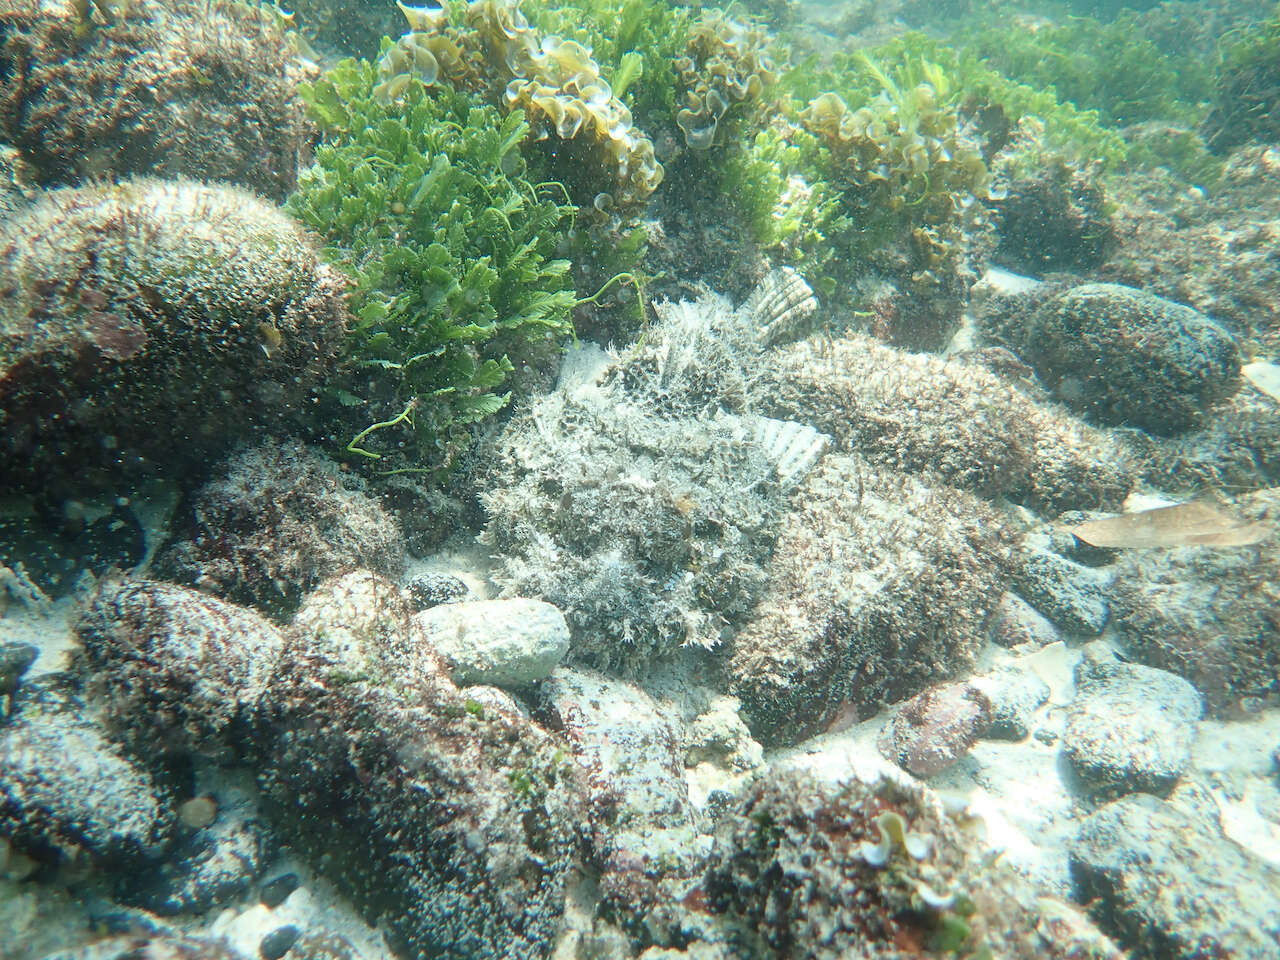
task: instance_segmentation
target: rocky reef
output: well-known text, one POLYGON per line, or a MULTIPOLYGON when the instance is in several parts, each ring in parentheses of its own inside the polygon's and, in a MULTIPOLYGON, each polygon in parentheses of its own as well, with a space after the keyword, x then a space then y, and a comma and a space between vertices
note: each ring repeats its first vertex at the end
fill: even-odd
POLYGON ((278 209, 236 188, 194 182, 140 179, 109 185, 56 190, 5 221, 6 241, 0 252, 0 396, 3 406, 4 487, 11 491, 110 484, 141 475, 179 476, 256 427, 279 426, 309 397, 337 351, 347 321, 343 281, 322 261, 312 239, 278 209))
POLYGON ((13 0, 0 13, 0 139, 17 149, 26 179, 44 186, 78 185, 98 180, 147 175, 166 178, 187 177, 237 184, 279 201, 295 187, 299 158, 309 134, 294 88, 303 75, 289 45, 284 23, 269 10, 228 2, 206 3, 195 0, 133 0, 127 3, 50 2, 13 0))

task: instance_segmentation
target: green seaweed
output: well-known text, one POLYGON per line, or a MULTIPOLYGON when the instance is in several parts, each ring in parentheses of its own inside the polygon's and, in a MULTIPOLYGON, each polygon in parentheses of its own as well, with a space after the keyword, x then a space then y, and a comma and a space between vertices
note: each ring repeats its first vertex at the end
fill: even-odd
POLYGON ((337 395, 345 406, 364 406, 373 422, 348 444, 348 451, 386 473, 446 466, 469 437, 469 426, 501 410, 511 395, 502 390, 514 368, 513 359, 571 333, 569 312, 575 300, 567 261, 554 256, 573 209, 527 179, 521 148, 528 129, 521 111, 504 116, 467 93, 444 89, 429 91, 412 78, 396 103, 379 103, 373 93, 379 74, 368 62, 347 60, 303 92, 314 119, 327 135, 287 206, 326 240, 329 260, 353 277, 352 305, 355 318, 347 338, 346 357, 354 372, 337 395))
POLYGON ((1107 24, 1090 17, 1069 17, 1065 23, 1035 25, 1004 22, 962 32, 951 38, 952 44, 980 58, 989 67, 1014 81, 1048 92, 1082 110, 1095 110, 1103 125, 1119 127, 1158 119, 1193 128, 1200 120, 1211 83, 1210 68, 1194 57, 1172 59, 1144 35, 1131 12, 1107 24))

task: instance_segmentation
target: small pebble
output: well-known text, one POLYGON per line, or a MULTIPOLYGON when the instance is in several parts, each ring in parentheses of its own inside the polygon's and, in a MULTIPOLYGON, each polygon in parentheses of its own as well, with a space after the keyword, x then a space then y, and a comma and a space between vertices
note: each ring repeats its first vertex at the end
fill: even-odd
POLYGON ((259 946, 259 954, 263 960, 279 960, 290 950, 301 932, 297 926, 290 924, 278 928, 265 936, 259 946))
POLYGON ((181 823, 188 828, 195 830, 206 828, 215 821, 218 813, 218 806, 216 801, 213 797, 205 795, 189 799, 181 805, 178 812, 181 823))
POLYGON ((293 873, 287 873, 276 877, 264 883, 260 890, 260 902, 269 908, 274 909, 280 905, 299 887, 300 883, 298 876, 293 873))

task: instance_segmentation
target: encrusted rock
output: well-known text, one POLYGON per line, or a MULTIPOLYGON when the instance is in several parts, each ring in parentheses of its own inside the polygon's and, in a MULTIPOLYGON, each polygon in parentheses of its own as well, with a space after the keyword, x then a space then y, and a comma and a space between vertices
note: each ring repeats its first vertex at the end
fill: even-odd
POLYGON ((617 794, 616 830, 610 841, 614 869, 624 869, 633 858, 657 863, 664 859, 687 860, 697 854, 695 836, 696 819, 684 777, 681 730, 665 710, 638 686, 590 671, 561 667, 539 688, 539 702, 556 727, 562 730, 578 755, 594 768, 596 788, 617 794))
POLYGON ((1203 712, 1203 700, 1191 684, 1173 674, 1148 667, 1110 660, 1089 650, 1076 669, 1076 693, 1068 711, 1062 743, 1063 754, 1091 793, 1112 796, 1138 791, 1167 796, 1190 762, 1196 722, 1203 712))
POLYGON ((450 664, 455 682, 461 685, 488 684, 504 687, 520 687, 546 678, 568 652, 570 640, 569 630, 562 612, 547 602, 521 598, 462 602, 437 606, 416 615, 413 621, 426 640, 450 664))
POLYGON ((1022 551, 1018 564, 1018 580, 1020 592, 1060 627, 1070 631, 1093 635, 1100 633, 1107 621, 1109 613, 1107 591, 1114 577, 1111 573, 1082 565, 1053 552, 1032 546, 1022 551))
POLYGON ((1 485, 48 495, 62 488, 111 487, 132 474, 177 476, 199 468, 253 428, 276 427, 308 399, 339 347, 347 319, 344 282, 321 258, 314 241, 278 208, 230 186, 144 179, 53 191, 5 222, 0 253, 0 453, 8 464, 1 485))
POLYGON ((328 857, 358 907, 383 914, 388 928, 409 953, 462 960, 480 955, 542 960, 560 921, 582 831, 594 829, 576 767, 559 741, 515 712, 488 709, 455 688, 441 659, 412 625, 409 599, 394 585, 364 571, 330 581, 303 603, 290 630, 287 650, 259 712, 254 744, 260 782, 283 838, 307 857, 328 857), (336 833, 371 838, 370 844, 334 844, 336 833))
POLYGON ((1012 269, 1038 275, 1048 272, 1085 271, 1098 268, 1115 244, 1115 232, 1100 178, 1064 163, 1049 163, 1029 175, 1016 178, 1008 184, 1002 197, 993 203, 998 216, 1000 241, 994 258, 1012 269))
POLYGON ((39 650, 30 644, 18 641, 0 641, 0 696, 11 695, 17 690, 19 682, 24 674, 38 656, 39 650))
POLYGON ((243 184, 279 201, 294 187, 299 154, 308 136, 301 103, 296 96, 297 68, 283 26, 253 8, 211 5, 198 0, 169 0, 165 4, 133 3, 101 17, 96 9, 32 0, 9 0, 0 12, 0 33, 11 39, 0 51, 0 138, 15 145, 35 179, 44 186, 115 179, 143 173, 166 177, 185 176, 243 184))
POLYGON ((467 596, 469 589, 461 579, 453 575, 440 573, 427 573, 413 576, 406 585, 409 596, 417 610, 421 611, 438 605, 457 601, 467 596))
POLYGON ((768 573, 769 589, 748 625, 735 638, 727 667, 731 690, 743 703, 743 716, 764 745, 795 742, 823 728, 850 702, 862 710, 912 695, 937 680, 938 676, 966 665, 982 642, 984 620, 1004 590, 1007 571, 1007 537, 1003 520, 985 504, 962 492, 935 488, 852 457, 828 455, 793 497, 796 508, 786 519, 768 573))
POLYGON ((236 746, 247 722, 278 667, 285 639, 277 628, 257 614, 185 587, 149 580, 104 581, 75 627, 96 683, 106 694, 112 720, 125 740, 143 754, 192 752, 219 755, 236 746))
MULTIPOLYGON (((1273 535, 1254 547, 1219 549, 1191 547, 1129 552, 1122 560, 1110 595, 1120 646, 1130 658, 1180 674, 1193 682, 1217 712, 1235 708, 1244 697, 1270 697, 1280 692, 1280 623, 1275 614, 1280 605, 1280 539, 1273 535)), ((1280 489, 1272 489, 1242 498, 1233 507, 1247 521, 1280 521, 1280 489)))
POLYGON ((164 790, 142 769, 105 738, 99 725, 89 718, 84 704, 65 677, 52 676, 23 685, 16 698, 14 717, 0 728, 0 833, 34 857, 55 862, 73 857, 82 849, 97 858, 142 864, 163 854, 175 822, 164 790))
POLYGON ((854 450, 878 466, 927 475, 930 479, 987 496, 1002 495, 1030 506, 1054 510, 1119 506, 1132 486, 1130 457, 1122 440, 1086 425, 1062 410, 1035 400, 994 374, 973 363, 901 351, 864 336, 850 335, 838 339, 816 338, 779 348, 762 358, 756 387, 759 413, 806 423, 834 437, 838 447, 854 450))
POLYGON ((1135 289, 1114 284, 1087 284, 1067 290, 1048 301, 1033 316, 1026 340, 1025 356, 1059 399, 1100 423, 1136 426, 1157 434, 1172 434, 1195 425, 1211 405, 1234 394, 1239 387, 1240 351, 1229 332, 1192 308, 1135 289))
POLYGON ((230 460, 223 476, 208 482, 194 495, 191 513, 180 526, 181 533, 161 558, 158 569, 167 576, 241 603, 256 605, 273 614, 292 614, 304 595, 328 577, 362 567, 392 579, 402 572, 406 560, 398 522, 366 491, 364 482, 316 451, 301 444, 269 442, 240 452, 230 460))
MULTIPOLYGON (((1041 913, 1024 893, 1026 881, 1003 864, 991 865, 982 846, 965 837, 929 792, 883 779, 870 785, 853 778, 838 785, 822 784, 802 775, 785 773, 761 779, 722 822, 704 879, 692 898, 752 945, 745 955, 764 960, 804 957, 819 960, 915 956, 932 953, 921 946, 946 933, 954 942, 997 957, 1070 957, 1067 946, 1093 926, 1081 916, 1072 931, 1044 929, 1038 934, 1041 913)), ((1091 942, 1101 947, 1106 940, 1095 932, 1091 942)), ((1088 955, 1112 959, 1116 954, 1101 952, 1088 955)))
POLYGON ((738 701, 734 697, 718 696, 711 701, 708 709, 699 714, 690 725, 687 734, 688 746, 685 757, 685 763, 691 766, 701 763, 711 763, 733 774, 743 773, 760 768, 763 764, 763 747, 751 737, 749 729, 740 717, 738 701))
POLYGON ((219 791, 217 816, 209 825, 195 830, 188 829, 185 836, 163 864, 138 876, 125 878, 122 898, 162 916, 203 913, 215 905, 233 903, 250 890, 274 849, 269 829, 246 790, 230 787, 219 791))
POLYGON ((1099 923, 1142 960, 1171 958, 1230 957, 1234 960, 1271 960, 1280 953, 1280 871, 1229 842, 1212 818, 1213 800, 1205 798, 1208 809, 1177 796, 1169 801, 1142 794, 1117 799, 1085 820, 1071 847, 1071 869, 1080 902, 1096 903, 1093 912, 1099 923))
POLYGON ((982 692, 966 683, 958 683, 930 688, 901 706, 882 732, 879 747, 884 755, 917 777, 928 778, 949 767, 968 752, 988 723, 988 707, 982 692))

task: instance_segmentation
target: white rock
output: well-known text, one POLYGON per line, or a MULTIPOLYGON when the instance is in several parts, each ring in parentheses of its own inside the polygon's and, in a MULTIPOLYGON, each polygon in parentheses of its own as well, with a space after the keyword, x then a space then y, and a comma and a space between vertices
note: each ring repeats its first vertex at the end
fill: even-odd
POLYGON ((565 656, 569 647, 569 630, 563 614, 554 605, 522 597, 464 602, 437 606, 415 615, 414 624, 424 632, 426 641, 452 665, 454 681, 460 685, 489 684, 500 687, 518 687, 546 678, 565 656))

